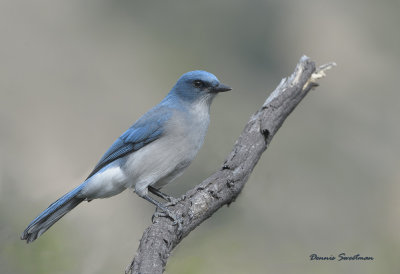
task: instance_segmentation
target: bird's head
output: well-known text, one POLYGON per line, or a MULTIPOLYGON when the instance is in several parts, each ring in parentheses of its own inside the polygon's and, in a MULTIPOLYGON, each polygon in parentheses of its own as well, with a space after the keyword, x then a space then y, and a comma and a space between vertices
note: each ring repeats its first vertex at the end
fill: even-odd
POLYGON ((206 100, 209 104, 218 92, 226 92, 232 89, 228 86, 223 84, 218 80, 216 76, 206 71, 197 70, 195 71, 191 71, 184 74, 180 77, 175 85, 171 91, 173 93, 178 96, 185 101, 192 102, 202 101, 206 100))

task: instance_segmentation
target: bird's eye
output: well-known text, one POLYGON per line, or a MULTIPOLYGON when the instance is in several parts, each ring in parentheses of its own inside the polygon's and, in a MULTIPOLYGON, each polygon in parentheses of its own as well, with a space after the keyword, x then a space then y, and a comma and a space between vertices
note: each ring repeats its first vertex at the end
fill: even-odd
POLYGON ((193 81, 193 86, 197 88, 199 88, 203 86, 203 82, 200 80, 197 80, 193 81))

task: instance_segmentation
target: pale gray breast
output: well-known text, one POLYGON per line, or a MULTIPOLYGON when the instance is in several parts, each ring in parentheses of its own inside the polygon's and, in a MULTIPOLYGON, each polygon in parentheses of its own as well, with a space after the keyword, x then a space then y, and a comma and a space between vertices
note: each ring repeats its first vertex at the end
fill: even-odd
POLYGON ((194 108, 188 113, 176 113, 177 116, 170 125, 169 131, 175 141, 168 150, 176 156, 173 162, 174 168, 162 178, 160 178, 154 186, 158 188, 167 184, 182 174, 185 169, 189 166, 197 154, 203 143, 209 124, 209 109, 202 109, 194 108), (191 118, 190 115, 194 115, 191 118))
POLYGON ((163 136, 159 139, 147 145, 138 151, 133 153, 129 157, 126 162, 124 170, 126 174, 130 179, 127 187, 135 186, 135 192, 145 191, 150 184, 156 187, 160 187, 168 183, 180 175, 184 170, 193 160, 204 141, 205 134, 206 134, 209 122, 209 115, 208 108, 204 108, 194 107, 188 112, 175 111, 170 120, 166 122, 163 136))
POLYGON ((191 108, 188 112, 178 112, 174 113, 174 117, 167 123, 166 132, 166 137, 170 140, 173 151, 175 151, 177 159, 177 168, 183 167, 184 169, 191 162, 196 155, 203 144, 209 123, 209 108, 202 105, 200 106, 191 108))

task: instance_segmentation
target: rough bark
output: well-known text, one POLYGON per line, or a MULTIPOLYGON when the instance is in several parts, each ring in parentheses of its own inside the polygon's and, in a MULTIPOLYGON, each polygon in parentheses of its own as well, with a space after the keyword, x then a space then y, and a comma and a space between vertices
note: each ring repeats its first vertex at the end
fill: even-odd
POLYGON ((271 93, 262 106, 250 119, 234 146, 231 152, 219 170, 185 194, 177 204, 169 207, 176 215, 182 217, 182 230, 179 234, 176 227, 170 219, 163 217, 154 217, 152 225, 145 230, 135 257, 130 265, 126 268, 126 273, 135 273, 148 274, 163 273, 170 253, 181 241, 188 234, 220 208, 233 202, 240 193, 261 156, 284 121, 293 110, 312 88, 317 86, 316 80, 324 76, 324 71, 335 65, 334 63, 323 65, 317 69, 314 62, 304 55, 300 60, 291 76, 283 79, 276 89, 271 93))

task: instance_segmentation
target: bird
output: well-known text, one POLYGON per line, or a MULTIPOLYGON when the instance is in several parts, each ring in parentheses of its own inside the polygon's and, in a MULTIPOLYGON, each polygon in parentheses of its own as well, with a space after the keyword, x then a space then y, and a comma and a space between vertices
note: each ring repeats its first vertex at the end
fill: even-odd
POLYGON ((210 106, 217 93, 230 91, 232 88, 220 82, 216 76, 206 71, 196 70, 183 74, 162 101, 143 115, 111 145, 86 179, 78 186, 51 204, 28 225, 21 235, 21 239, 29 243, 33 242, 61 218, 82 202, 111 197, 120 193, 126 189, 132 189, 139 196, 156 206, 164 216, 170 217, 178 226, 180 220, 167 207, 167 202, 174 202, 176 199, 160 191, 162 187, 176 179, 190 164, 203 144, 210 120, 210 106), (160 202, 149 195, 150 193, 163 199, 165 203, 160 202))

